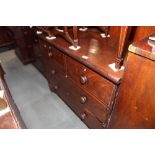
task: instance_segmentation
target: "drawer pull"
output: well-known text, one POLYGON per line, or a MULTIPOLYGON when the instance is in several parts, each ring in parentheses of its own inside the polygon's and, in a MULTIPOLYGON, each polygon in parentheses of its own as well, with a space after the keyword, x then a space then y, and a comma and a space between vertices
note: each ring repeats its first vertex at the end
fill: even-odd
POLYGON ((30 48, 33 46, 31 45, 26 46, 29 48, 30 48))
POLYGON ((24 35, 27 35, 29 33, 26 31, 24 31, 24 35))
POLYGON ((49 52, 48 55, 50 57, 52 57, 53 53, 52 55, 52 52, 49 52))
POLYGON ((85 112, 81 114, 81 119, 84 120, 86 118, 87 114, 85 112))
POLYGON ((85 84, 87 81, 87 77, 85 75, 81 75, 80 78, 80 80, 81 84, 85 84))
POLYGON ((71 94, 68 92, 66 92, 66 95, 69 96, 71 94))
POLYGON ((36 44, 38 41, 38 39, 37 39, 34 40, 36 44))
POLYGON ((102 123, 102 127, 105 128, 106 128, 106 123, 102 123))
POLYGON ((42 46, 45 48, 48 46, 45 44, 42 46))
POLYGON ((51 69, 51 74, 54 75, 55 75, 56 71, 53 69, 52 71, 51 69))
POLYGON ((55 85, 54 88, 54 90, 58 90, 58 85, 55 85))
POLYGON ((86 102, 87 98, 84 96, 83 95, 80 99, 81 104, 84 104, 86 102))

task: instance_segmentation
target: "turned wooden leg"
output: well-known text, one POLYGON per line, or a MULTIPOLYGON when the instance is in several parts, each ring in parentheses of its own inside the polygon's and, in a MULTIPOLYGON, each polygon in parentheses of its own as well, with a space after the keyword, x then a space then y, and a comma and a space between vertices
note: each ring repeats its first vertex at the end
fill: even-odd
POLYGON ((131 27, 129 26, 121 26, 120 34, 118 48, 117 56, 115 66, 116 69, 120 69, 123 64, 123 54, 126 43, 127 40, 131 30, 131 27))
MULTIPOLYGON (((77 45, 74 41, 70 36, 68 32, 68 27, 66 26, 65 25, 64 30, 66 40, 70 43, 76 48, 77 48, 77 45)), ((76 33, 76 29, 75 27, 74 34, 75 39, 77 37, 76 33)))
POLYGON ((55 36, 49 31, 47 26, 40 26, 40 29, 50 37, 55 36))
POLYGON ((110 26, 98 26, 98 29, 102 32, 104 32, 106 37, 108 36, 110 28, 110 26))
POLYGON ((74 43, 77 48, 78 44, 78 39, 77 35, 78 31, 78 27, 77 26, 73 26, 73 31, 74 43))

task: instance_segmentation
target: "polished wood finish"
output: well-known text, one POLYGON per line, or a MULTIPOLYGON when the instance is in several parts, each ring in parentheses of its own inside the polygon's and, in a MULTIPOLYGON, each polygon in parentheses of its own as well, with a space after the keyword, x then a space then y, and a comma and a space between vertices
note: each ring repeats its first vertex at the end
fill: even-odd
POLYGON ((142 56, 151 60, 155 60, 155 53, 154 55, 155 51, 155 47, 154 49, 155 45, 155 41, 152 41, 147 38, 146 38, 142 40, 134 43, 129 46, 129 51, 138 55, 142 56))
POLYGON ((77 26, 73 26, 72 29, 72 34, 71 36, 69 32, 71 31, 67 30, 70 28, 67 26, 63 26, 63 29, 59 29, 59 26, 52 27, 55 29, 55 30, 56 31, 52 32, 50 30, 51 27, 45 26, 38 26, 37 28, 39 29, 50 37, 54 37, 58 35, 62 36, 65 40, 76 48, 77 48, 78 44, 78 39, 77 35, 78 31, 78 27, 77 26), (71 37, 72 35, 73 37, 73 38, 71 37))
POLYGON ((69 43, 64 41, 65 40, 60 37, 57 37, 57 39, 51 41, 46 39, 46 36, 41 34, 39 37, 40 38, 45 41, 49 43, 53 46, 60 50, 64 53, 68 55, 81 63, 85 65, 89 68, 92 68, 94 71, 108 79, 116 84, 119 84, 122 76, 123 75, 123 71, 121 70, 116 72, 112 70, 109 66, 109 64, 111 64, 115 62, 115 59, 117 55, 117 39, 116 41, 115 37, 111 38, 101 38, 99 34, 97 29, 93 28, 92 29, 88 29, 87 32, 80 32, 78 33, 79 43, 81 47, 78 51, 74 51, 68 48, 69 47, 69 43), (97 43, 97 47, 96 44, 92 47, 92 44, 96 41, 97 43), (93 51, 92 50, 93 47, 94 48, 93 51), (95 54, 94 52, 95 49, 95 54))
POLYGON ((120 31, 120 35, 119 39, 118 50, 116 60, 115 67, 118 69, 120 69, 123 64, 123 54, 125 47, 127 41, 131 30, 131 27, 127 26, 121 26, 120 31))
POLYGON ((68 31, 68 27, 66 26, 64 26, 64 32, 66 40, 72 45, 76 48, 77 48, 78 44, 78 36, 77 38, 78 27, 77 26, 73 26, 73 40, 68 31))
POLYGON ((80 86, 83 90, 88 92, 95 96, 96 97, 104 103, 109 105, 108 106, 110 107, 110 104, 113 97, 113 94, 115 94, 116 88, 116 86, 115 85, 98 74, 97 74, 90 69, 74 60, 69 57, 68 56, 66 60, 67 68, 67 74, 71 79, 74 82, 80 86))
POLYGON ((130 52, 128 55, 126 67, 123 79, 120 88, 118 92, 118 96, 116 100, 116 104, 112 113, 112 115, 110 123, 109 128, 155 128, 155 114, 154 116, 155 110, 155 98, 154 94, 155 86, 155 79, 154 81, 155 73, 155 63, 154 54, 152 49, 154 49, 149 45, 149 41, 148 38, 145 39, 139 42, 135 43, 129 48, 130 52))
POLYGON ((132 26, 132 28, 130 36, 130 41, 132 42, 136 42, 141 40, 144 39, 144 38, 149 36, 155 33, 155 26, 132 26))

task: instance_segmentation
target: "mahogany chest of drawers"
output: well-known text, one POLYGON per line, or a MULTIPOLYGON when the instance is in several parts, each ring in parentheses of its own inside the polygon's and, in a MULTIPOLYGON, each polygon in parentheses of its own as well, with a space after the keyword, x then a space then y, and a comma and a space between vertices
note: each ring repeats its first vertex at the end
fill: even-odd
MULTIPOLYGON (((106 128, 108 124, 112 109, 115 97, 116 97, 117 89, 119 84, 119 80, 116 80, 117 82, 112 81, 107 78, 108 74, 104 75, 99 73, 95 70, 84 63, 81 62, 79 58, 70 55, 65 51, 51 42, 47 41, 43 35, 40 35, 39 38, 40 49, 43 57, 43 62, 45 70, 46 77, 48 81, 50 89, 59 95, 65 102, 79 117, 89 128, 106 128)), ((119 77, 117 72, 116 78, 119 77)), ((76 52, 70 51, 75 54, 76 52)), ((119 74, 122 75, 122 73, 119 74)))

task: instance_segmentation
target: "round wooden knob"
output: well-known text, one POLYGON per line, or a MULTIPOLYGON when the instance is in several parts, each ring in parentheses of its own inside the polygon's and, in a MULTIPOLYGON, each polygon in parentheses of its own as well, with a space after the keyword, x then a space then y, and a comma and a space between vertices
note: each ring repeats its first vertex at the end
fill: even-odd
POLYGON ((55 85, 54 88, 54 90, 58 90, 58 85, 55 85))
POLYGON ((84 96, 83 95, 80 99, 81 104, 84 104, 86 102, 87 98, 84 96))
POLYGON ((37 39, 34 40, 36 44, 38 41, 38 39, 37 39))
POLYGON ((45 44, 42 46, 45 48, 48 46, 45 44))
POLYGON ((31 45, 26 46, 29 48, 30 48, 33 46, 31 45))
POLYGON ((85 75, 81 75, 80 80, 81 84, 85 84, 87 81, 87 77, 85 75))
POLYGON ((86 117, 87 116, 85 112, 81 114, 81 118, 83 121, 86 117))
POLYGON ((52 71, 51 69, 51 74, 54 75, 55 75, 56 71, 53 69, 52 71))
POLYGON ((66 95, 69 96, 71 94, 68 92, 66 92, 66 95))
POLYGON ((27 35, 29 33, 26 31, 24 31, 24 35, 27 35))
POLYGON ((102 127, 105 128, 106 128, 106 123, 102 123, 102 127))
POLYGON ((52 57, 53 53, 52 55, 52 52, 49 52, 48 55, 50 57, 52 57))

